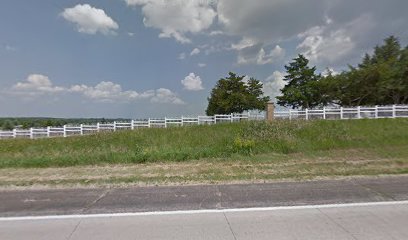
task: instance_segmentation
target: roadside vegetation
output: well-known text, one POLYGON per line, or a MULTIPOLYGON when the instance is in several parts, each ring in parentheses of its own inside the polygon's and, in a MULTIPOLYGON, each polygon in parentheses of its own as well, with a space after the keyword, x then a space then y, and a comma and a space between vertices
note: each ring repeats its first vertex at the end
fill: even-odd
POLYGON ((287 179, 312 179, 326 177, 362 176, 388 174, 408 174, 408 119, 381 119, 376 120, 326 121, 276 121, 272 123, 258 122, 246 122, 208 126, 197 126, 163 129, 145 129, 112 133, 105 133, 89 136, 33 140, 17 139, 0 141, 0 186, 18 186, 47 185, 56 186, 121 185, 190 184, 240 182, 257 182, 287 179))
POLYGON ((182 162, 203 159, 226 159, 241 156, 253 156, 261 154, 275 154, 284 155, 301 153, 307 155, 317 154, 321 151, 331 151, 351 149, 363 149, 378 152, 380 148, 405 148, 408 144, 408 119, 382 119, 378 120, 324 121, 276 121, 272 123, 258 122, 246 122, 208 126, 197 126, 163 129, 143 129, 112 133, 101 133, 96 135, 62 138, 31 140, 22 139, 2 140, 0 146, 0 168, 34 168, 61 167, 112 164, 133 164, 159 162, 182 162))

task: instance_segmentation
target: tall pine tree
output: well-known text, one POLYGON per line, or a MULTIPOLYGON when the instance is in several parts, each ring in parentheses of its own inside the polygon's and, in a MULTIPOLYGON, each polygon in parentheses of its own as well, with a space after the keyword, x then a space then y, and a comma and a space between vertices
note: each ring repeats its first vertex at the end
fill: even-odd
POLYGON ((278 97, 277 97, 279 105, 288 107, 305 109, 308 108, 313 108, 317 106, 321 105, 321 96, 319 92, 319 87, 318 83, 320 76, 316 74, 316 67, 308 67, 309 61, 306 57, 300 54, 297 58, 293 59, 293 61, 287 65, 285 67, 287 74, 283 79, 288 83, 281 91, 283 95, 278 97))

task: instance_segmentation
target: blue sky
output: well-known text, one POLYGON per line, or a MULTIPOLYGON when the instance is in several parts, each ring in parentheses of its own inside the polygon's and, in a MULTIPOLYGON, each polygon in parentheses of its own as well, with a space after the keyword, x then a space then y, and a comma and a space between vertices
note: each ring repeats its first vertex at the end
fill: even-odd
POLYGON ((264 82, 266 94, 274 98, 284 84, 282 80, 284 65, 299 53, 305 54, 320 71, 326 68, 341 71, 347 63, 356 64, 362 55, 391 34, 398 36, 403 44, 407 43, 408 33, 407 1, 399 0, 382 1, 378 0, 312 0, 307 2, 298 0, 208 0, 137 0, 59 1, 45 0, 39 1, 3 0, 0 11, 0 116, 99 117, 156 117, 204 114, 209 94, 216 81, 231 71, 254 77, 264 82))

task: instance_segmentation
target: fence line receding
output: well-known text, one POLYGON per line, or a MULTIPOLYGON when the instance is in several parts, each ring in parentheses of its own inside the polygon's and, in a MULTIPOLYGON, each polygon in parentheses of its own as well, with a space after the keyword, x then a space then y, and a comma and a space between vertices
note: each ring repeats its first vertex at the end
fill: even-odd
MULTIPOLYGON (((0 131, 0 139, 23 138, 28 138, 33 139, 55 137, 67 137, 72 136, 87 135, 100 132, 112 132, 124 130, 134 130, 142 128, 163 128, 193 125, 210 125, 220 123, 228 123, 239 122, 245 120, 265 120, 265 115, 253 114, 242 114, 221 115, 209 116, 188 117, 174 118, 164 118, 162 119, 152 118, 140 120, 133 120, 129 122, 98 123, 96 124, 66 125, 59 127, 50 126, 45 128, 15 129, 11 131, 0 131)), ((400 118, 408 118, 408 105, 395 105, 391 106, 358 107, 352 108, 334 108, 312 109, 298 110, 274 111, 274 118, 278 119, 299 120, 312 120, 323 119, 330 120, 361 119, 400 118)))

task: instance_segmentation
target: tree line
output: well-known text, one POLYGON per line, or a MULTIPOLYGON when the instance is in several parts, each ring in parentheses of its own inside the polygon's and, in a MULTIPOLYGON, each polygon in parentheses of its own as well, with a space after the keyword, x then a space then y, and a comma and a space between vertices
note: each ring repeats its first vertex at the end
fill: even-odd
MULTIPOLYGON (((366 54, 359 65, 353 66, 349 65, 348 69, 338 74, 328 70, 326 74, 317 73, 316 66, 309 66, 310 62, 304 55, 300 55, 285 66, 286 72, 284 79, 286 85, 281 91, 282 95, 277 97, 277 104, 295 109, 302 109, 329 106, 350 106, 408 104, 408 45, 404 49, 396 37, 390 35, 383 44, 375 47, 372 54, 366 54)), ((264 96, 262 82, 253 78, 249 78, 230 72, 228 77, 220 79, 214 87, 208 100, 207 115, 238 113, 250 110, 264 110, 266 103, 271 99, 264 96)))
POLYGON ((349 65, 347 69, 339 74, 335 74, 329 70, 326 75, 316 74, 316 67, 310 67, 308 59, 301 54, 286 66, 285 66, 287 73, 284 79, 288 84, 281 90, 282 96, 277 97, 279 105, 287 107, 298 108, 310 108, 321 107, 330 105, 343 106, 378 105, 408 104, 408 45, 404 49, 396 37, 392 36, 384 40, 383 44, 375 47, 372 54, 366 54, 359 65, 353 66, 349 65))

